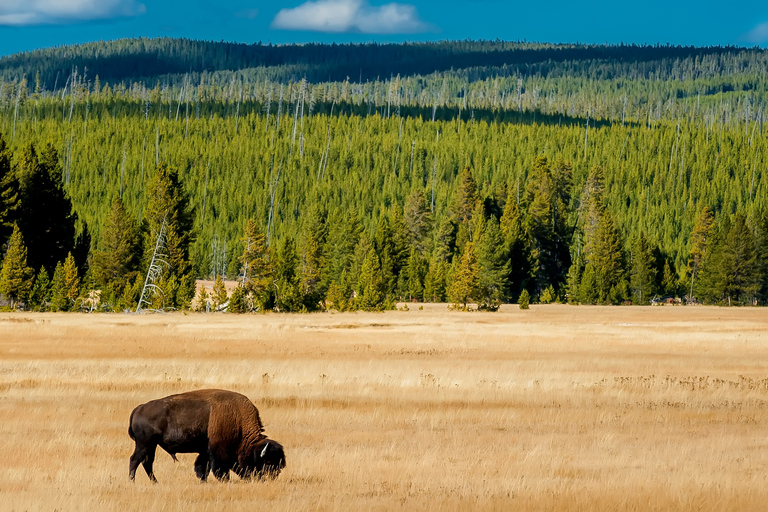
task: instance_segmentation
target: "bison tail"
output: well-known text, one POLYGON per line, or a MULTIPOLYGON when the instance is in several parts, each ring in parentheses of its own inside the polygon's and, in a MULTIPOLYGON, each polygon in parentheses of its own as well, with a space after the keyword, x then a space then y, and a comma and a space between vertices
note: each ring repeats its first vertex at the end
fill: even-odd
POLYGON ((128 433, 131 439, 135 441, 135 437, 132 428, 132 422, 135 411, 135 410, 131 413, 130 417, 128 431, 128 433))

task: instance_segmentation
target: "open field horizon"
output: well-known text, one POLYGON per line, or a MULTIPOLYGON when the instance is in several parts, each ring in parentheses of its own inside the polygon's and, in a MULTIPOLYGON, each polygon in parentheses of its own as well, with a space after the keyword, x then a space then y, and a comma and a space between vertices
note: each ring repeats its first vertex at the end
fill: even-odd
POLYGON ((271 510, 441 509, 526 510, 762 510, 768 500, 768 447, 764 427, 768 419, 768 315, 760 308, 532 306, 527 312, 507 305, 498 313, 450 313, 444 305, 411 305, 408 312, 237 315, 215 314, 157 314, 153 315, 0 313, 0 476, 1 510, 237 510, 263 506, 271 510), (241 391, 258 406, 268 435, 286 447, 287 468, 274 482, 197 482, 192 467, 194 455, 180 454, 178 464, 159 448, 154 467, 159 484, 152 486, 141 468, 133 485, 128 480, 128 459, 134 446, 127 433, 129 412, 138 404, 173 393, 211 387, 241 391))

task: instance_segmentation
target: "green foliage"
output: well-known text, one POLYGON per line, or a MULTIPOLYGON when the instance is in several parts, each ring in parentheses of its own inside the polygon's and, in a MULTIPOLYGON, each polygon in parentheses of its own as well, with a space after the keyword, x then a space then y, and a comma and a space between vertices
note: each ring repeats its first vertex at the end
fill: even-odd
POLYGON ((272 289, 271 284, 273 276, 273 263, 266 246, 266 237, 259 228, 255 220, 251 218, 247 221, 242 239, 243 252, 239 259, 241 267, 241 279, 244 290, 253 303, 251 309, 265 310, 270 300, 272 289))
POLYGON ((451 274, 451 283, 447 292, 448 298, 455 308, 463 310, 468 310, 468 304, 475 301, 479 298, 480 276, 480 270, 475 253, 474 244, 468 241, 460 258, 455 258, 451 274))
POLYGON ((229 297, 224 283, 221 274, 215 278, 211 296, 212 302, 212 306, 211 306, 214 311, 218 311, 227 301, 229 297))
POLYGON ((210 297, 204 285, 202 285, 196 297, 196 304, 195 311, 200 312, 209 312, 211 308, 210 297))
POLYGON ((56 265, 52 281, 52 289, 51 291, 52 301, 51 311, 69 311, 74 307, 79 294, 80 280, 74 258, 70 252, 62 265, 61 261, 56 265))
POLYGON ((140 233, 134 221, 126 211, 122 201, 119 196, 115 196, 106 222, 102 230, 98 248, 93 253, 91 267, 96 283, 102 289, 102 296, 110 295, 118 297, 122 295, 125 288, 138 278, 138 267, 141 255, 140 238, 140 233))
POLYGON ((367 253, 361 267, 357 284, 357 296, 354 302, 355 308, 365 311, 379 311, 384 308, 385 300, 385 289, 384 276, 380 265, 379 258, 374 248, 371 248, 367 253))
POLYGON ((46 311, 51 298, 51 281, 47 270, 43 267, 38 274, 35 280, 30 294, 29 305, 31 309, 38 311, 46 311))
POLYGON ((21 232, 16 225, 8 243, 8 248, 3 259, 0 271, 0 292, 10 303, 11 308, 14 308, 18 302, 23 303, 27 301, 32 286, 33 270, 27 266, 27 249, 24 244, 21 232))
POLYGON ((511 267, 506 245, 498 222, 495 217, 491 217, 487 223, 485 229, 480 237, 477 249, 477 258, 479 269, 478 275, 479 309, 486 310, 497 310, 499 305, 507 299, 508 284, 511 267))
POLYGON ((520 309, 525 310, 529 309, 530 299, 530 295, 527 289, 523 289, 518 299, 519 310, 520 309))
POLYGON ((228 313, 237 313, 239 314, 247 312, 244 288, 241 286, 237 286, 233 291, 229 300, 229 304, 227 310, 228 313))
POLYGON ((301 311, 304 307, 304 297, 302 293, 302 289, 301 276, 298 272, 299 259, 296 252, 295 244, 292 238, 284 238, 281 243, 277 255, 273 285, 275 290, 276 298, 276 310, 284 312, 294 312, 301 311))
MULTIPOLYGON (((632 300, 634 304, 649 304, 654 295, 657 293, 656 286, 657 277, 653 251, 645 235, 642 232, 633 246, 632 254, 630 287, 632 296, 632 300)), ((664 269, 669 270, 668 263, 664 269)), ((672 279, 667 274, 666 279, 672 279)))

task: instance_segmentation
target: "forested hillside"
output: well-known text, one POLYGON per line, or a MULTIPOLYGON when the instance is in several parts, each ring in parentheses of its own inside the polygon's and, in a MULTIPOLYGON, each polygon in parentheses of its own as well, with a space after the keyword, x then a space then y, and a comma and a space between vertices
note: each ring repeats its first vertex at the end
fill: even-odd
POLYGON ((158 283, 146 306, 188 307, 196 278, 223 276, 241 281, 235 309, 383 308, 399 300, 449 301, 461 307, 473 302, 489 310, 524 293, 541 302, 648 303, 655 294, 723 304, 754 304, 768 301, 768 181, 763 127, 768 54, 758 49, 551 45, 481 42, 390 45, 264 46, 162 39, 114 41, 26 53, 0 59, 0 195, 0 239, 5 251, 0 290, 10 305, 55 309, 78 308, 91 289, 102 290, 102 308, 135 308, 147 283, 158 283), (156 252, 164 256, 153 281, 145 279, 156 252))

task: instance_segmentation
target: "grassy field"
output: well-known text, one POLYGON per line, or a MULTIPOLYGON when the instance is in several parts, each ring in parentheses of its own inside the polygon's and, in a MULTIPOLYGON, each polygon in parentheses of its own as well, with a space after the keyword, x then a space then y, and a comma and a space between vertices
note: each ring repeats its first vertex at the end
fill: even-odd
POLYGON ((158 315, 0 314, 0 511, 292 510, 764 510, 768 501, 768 310, 691 307, 610 307, 534 306, 527 312, 510 306, 498 313, 453 313, 439 305, 406 312, 290 315, 158 315), (247 394, 259 408, 269 436, 285 445, 288 467, 275 482, 197 482, 192 467, 194 455, 179 454, 179 464, 159 449, 154 469, 160 484, 152 485, 141 468, 133 485, 128 479, 128 459, 134 447, 127 433, 129 413, 137 404, 173 393, 207 387, 227 388, 247 394))

